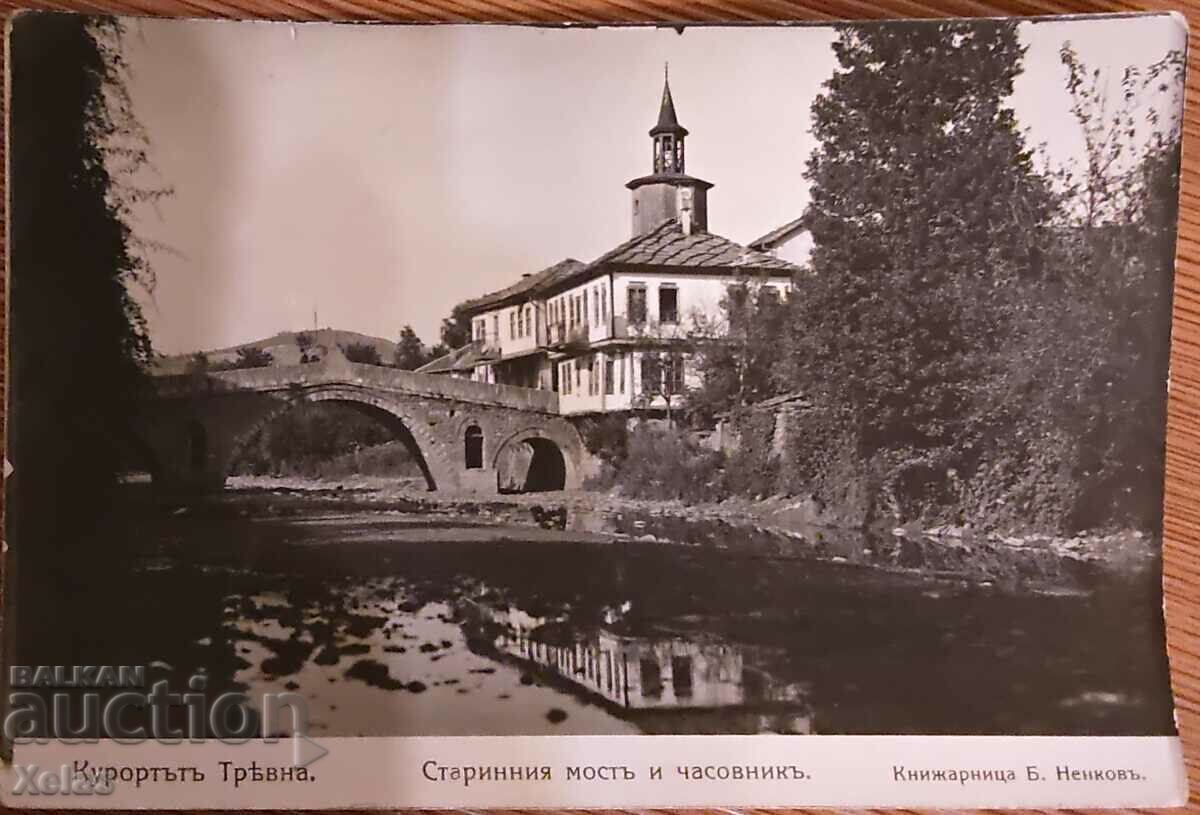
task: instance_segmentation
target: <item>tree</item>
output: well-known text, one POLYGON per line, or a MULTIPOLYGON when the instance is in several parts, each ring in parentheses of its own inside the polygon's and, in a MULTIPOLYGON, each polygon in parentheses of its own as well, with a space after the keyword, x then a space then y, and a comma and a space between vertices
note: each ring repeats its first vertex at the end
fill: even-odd
POLYGON ((440 338, 441 344, 452 350, 462 347, 472 341, 472 328, 470 316, 464 312, 462 304, 454 306, 450 317, 443 319, 440 330, 440 338))
POLYGON ((341 348, 348 361, 355 363, 379 366, 383 366, 383 361, 377 348, 373 344, 356 342, 347 344, 341 348))
POLYGON ((1073 514, 1075 527, 1127 522, 1154 529, 1161 518, 1171 299, 1177 208, 1183 54, 1173 51, 1147 67, 1129 66, 1120 74, 1120 95, 1113 101, 1106 73, 1085 66, 1068 42, 1060 50, 1075 119, 1085 145, 1084 168, 1060 168, 1057 175, 1066 191, 1057 225, 1059 265, 1063 268, 1061 306, 1070 317, 1048 341, 1051 347, 1074 347, 1073 377, 1050 371, 1045 391, 1060 407, 1055 419, 1079 441, 1073 470, 1082 483, 1073 514))
POLYGON ((410 325, 405 325, 401 330, 396 347, 394 362, 396 368, 403 370, 415 370, 425 364, 428 360, 424 345, 410 325))
POLYGON ((150 337, 133 290, 154 286, 146 246, 138 241, 130 226, 130 206, 169 192, 137 186, 137 173, 147 162, 145 135, 131 114, 123 64, 115 44, 122 31, 117 21, 62 14, 25 14, 10 20, 11 115, 10 238, 10 410, 5 435, 14 475, 7 479, 6 539, 9 565, 19 562, 11 595, 21 598, 22 625, 17 629, 17 661, 50 665, 73 657, 93 637, 85 610, 106 602, 88 591, 113 585, 100 570, 121 568, 125 540, 97 534, 116 502, 114 492, 138 402, 152 357, 150 337), (64 607, 64 598, 82 598, 80 605, 64 607))
POLYGON ((167 192, 137 188, 131 179, 146 162, 145 137, 130 112, 123 65, 114 44, 121 27, 112 19, 94 20, 69 14, 21 15, 12 22, 12 259, 10 329, 14 353, 11 363, 13 398, 9 444, 14 467, 19 467, 24 519, 86 518, 88 506, 106 506, 106 491, 116 482, 111 447, 124 433, 153 353, 143 314, 130 289, 154 285, 146 255, 127 224, 131 204, 167 192), (72 495, 73 513, 55 511, 64 494, 72 495), (45 376, 45 359, 55 359, 55 376, 45 376))
POLYGON ((867 491, 906 504, 900 511, 919 514, 922 505, 943 495, 956 473, 974 471, 981 452, 1006 425, 997 390, 989 388, 991 367, 1009 335, 1010 316, 1028 296, 1019 286, 1035 272, 1054 198, 1037 172, 1007 103, 1023 57, 1014 22, 969 23, 955 21, 878 27, 840 26, 834 50, 839 65, 813 106, 813 130, 820 144, 806 166, 812 197, 803 219, 815 242, 802 293, 790 300, 786 353, 776 372, 779 388, 803 390, 830 416, 859 466, 867 491))
POLYGON ((682 322, 668 323, 647 321, 630 327, 630 342, 626 347, 634 353, 634 359, 640 360, 640 386, 635 392, 634 404, 644 408, 655 407, 657 402, 661 400, 668 426, 673 425, 673 413, 681 398, 687 394, 685 359, 685 351, 693 351, 692 328, 682 322))
POLYGON ((231 365, 231 369, 247 369, 269 367, 274 364, 274 356, 269 352, 254 346, 246 346, 236 349, 237 358, 231 365))
POLYGON ((295 335, 295 342, 301 353, 300 359, 300 363, 304 364, 315 361, 315 356, 310 353, 315 341, 312 335, 307 332, 301 332, 295 335))
POLYGON ((728 414, 740 408, 777 395, 782 385, 774 375, 782 356, 781 338, 786 334, 787 309, 780 291, 757 278, 747 277, 728 287, 720 303, 720 316, 714 319, 699 318, 695 335, 696 365, 701 385, 688 395, 688 407, 695 417, 707 424, 712 422, 718 414, 728 414))

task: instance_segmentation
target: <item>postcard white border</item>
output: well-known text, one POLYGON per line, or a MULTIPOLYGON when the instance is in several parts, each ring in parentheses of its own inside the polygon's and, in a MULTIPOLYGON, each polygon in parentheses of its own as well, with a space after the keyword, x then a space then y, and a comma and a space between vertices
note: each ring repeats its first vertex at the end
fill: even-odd
POLYGON ((159 767, 157 780, 117 781, 111 794, 46 794, 12 793, 20 774, 9 764, 0 771, 1 799, 6 806, 30 808, 337 808, 360 807, 429 808, 574 808, 876 806, 981 808, 1040 807, 1126 808, 1183 806, 1187 801, 1187 783, 1179 737, 837 736, 514 736, 498 737, 330 738, 315 741, 330 752, 299 772, 292 767, 295 743, 287 739, 277 742, 121 745, 110 741, 88 744, 18 744, 13 759, 29 775, 29 764, 58 775, 62 766, 113 767, 127 777, 159 767), (505 768, 504 779, 466 779, 466 768, 505 768), (264 780, 252 780, 252 761, 264 780), (179 768, 198 768, 201 779, 179 768), (238 767, 244 769, 243 780, 235 785, 238 767), (651 777, 653 767, 661 767, 661 778, 651 777), (268 780, 267 767, 275 768, 275 780, 268 780))

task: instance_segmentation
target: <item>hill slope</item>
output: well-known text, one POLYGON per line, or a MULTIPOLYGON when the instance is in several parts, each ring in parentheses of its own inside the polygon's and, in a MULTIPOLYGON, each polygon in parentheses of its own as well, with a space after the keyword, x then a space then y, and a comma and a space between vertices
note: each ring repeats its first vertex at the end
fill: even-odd
MULTIPOLYGON (((270 337, 234 346, 204 352, 211 365, 235 361, 239 349, 252 347, 271 353, 275 365, 291 365, 300 363, 301 351, 296 341, 297 335, 304 334, 312 338, 314 347, 327 349, 357 344, 365 344, 375 347, 384 363, 390 363, 394 357, 396 345, 389 340, 351 331, 328 328, 322 328, 315 331, 284 331, 270 337)), ((161 375, 185 373, 194 353, 158 357, 154 364, 154 373, 161 375)))

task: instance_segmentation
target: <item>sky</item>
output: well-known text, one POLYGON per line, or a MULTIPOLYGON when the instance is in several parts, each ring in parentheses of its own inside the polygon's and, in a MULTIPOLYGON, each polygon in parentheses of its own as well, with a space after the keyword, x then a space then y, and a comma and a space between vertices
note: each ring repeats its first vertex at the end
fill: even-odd
MULTIPOLYGON (((801 214, 808 200, 803 165, 816 144, 809 130, 810 105, 836 66, 829 27, 792 27, 548 29, 498 26, 384 26, 211 21, 131 20, 124 46, 134 113, 150 137, 151 185, 170 186, 174 194, 138 208, 133 226, 140 237, 168 248, 150 255, 158 283, 144 304, 156 350, 167 354, 217 349, 294 329, 329 326, 394 339, 407 323, 430 345, 453 304, 508 284, 570 256, 587 262, 630 237, 629 180, 650 172, 651 143, 647 131, 656 121, 666 62, 679 121, 688 129, 687 172, 716 184, 709 194, 709 230, 744 244, 801 214)), ((1112 73, 1114 90, 1124 65, 1147 65, 1184 41, 1183 23, 1162 17, 1024 23, 1019 32, 1028 52, 1010 102, 1023 128, 1058 161, 1077 160, 1083 143, 1069 112, 1058 48, 1069 39, 1087 64, 1112 73)))

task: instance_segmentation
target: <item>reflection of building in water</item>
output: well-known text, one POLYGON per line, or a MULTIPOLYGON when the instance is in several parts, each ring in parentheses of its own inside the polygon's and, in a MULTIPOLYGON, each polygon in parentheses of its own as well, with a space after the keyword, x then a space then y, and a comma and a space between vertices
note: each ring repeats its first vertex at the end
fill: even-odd
MULTIPOLYGON (((747 649, 718 640, 700 641, 675 637, 656 639, 620 636, 604 629, 564 644, 552 644, 534 633, 553 621, 533 616, 513 607, 500 610, 474 604, 470 606, 480 619, 499 627, 492 644, 502 653, 547 668, 580 687, 598 695, 624 709, 642 711, 661 709, 701 709, 782 705, 806 708, 807 685, 780 682, 747 662, 747 649)), ((790 722, 788 730, 795 733, 798 725, 807 730, 807 716, 800 722, 790 722)))

